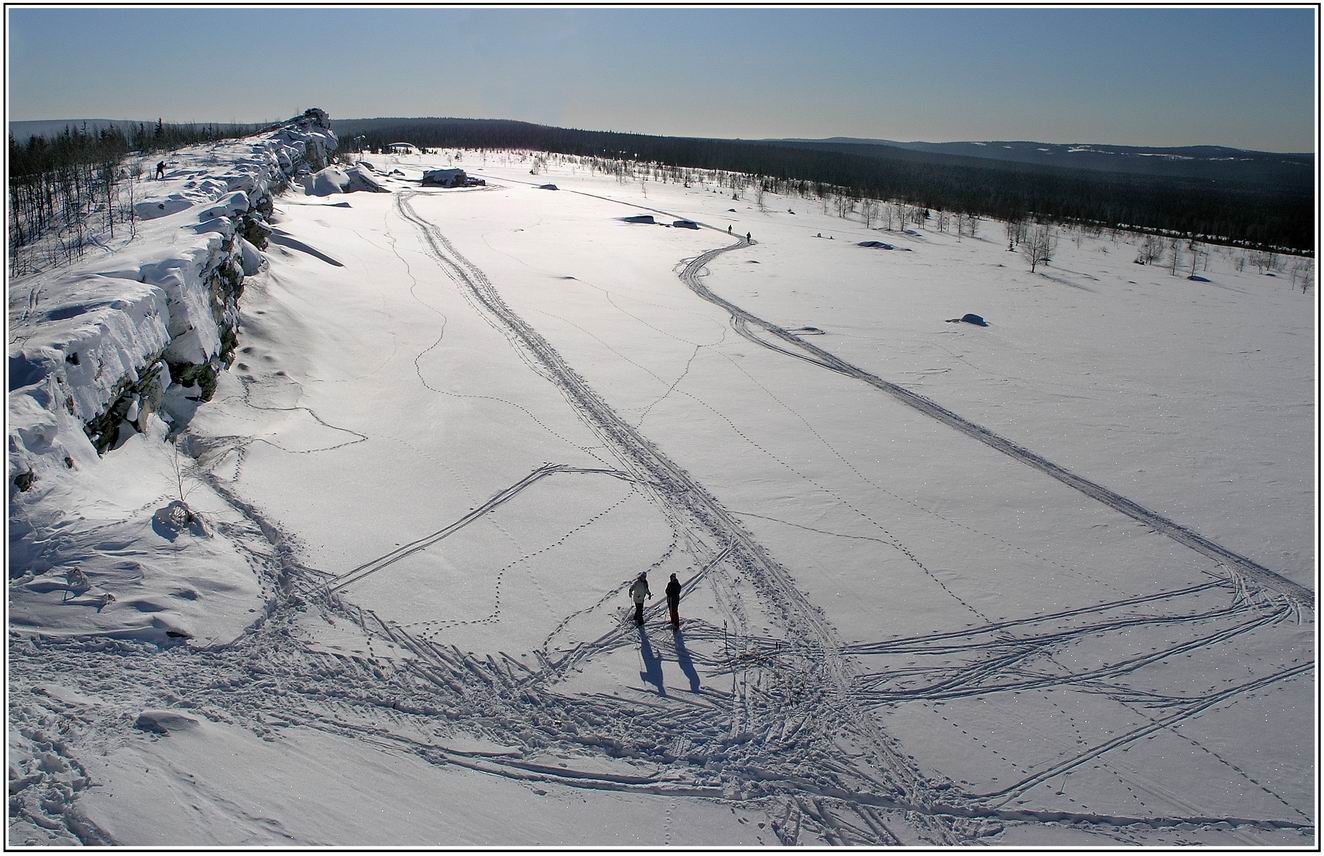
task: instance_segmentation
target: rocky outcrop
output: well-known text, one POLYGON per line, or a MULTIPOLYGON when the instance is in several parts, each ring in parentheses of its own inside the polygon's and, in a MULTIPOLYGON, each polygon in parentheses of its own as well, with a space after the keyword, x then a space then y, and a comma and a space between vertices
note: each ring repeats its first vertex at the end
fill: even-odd
POLYGON ((11 486, 30 490, 48 468, 71 469, 113 449, 128 431, 140 430, 167 406, 169 387, 179 387, 184 398, 205 401, 213 396, 219 374, 230 364, 238 343, 239 309, 245 278, 260 270, 276 196, 305 174, 325 168, 336 143, 323 111, 315 109, 244 140, 173 154, 186 177, 174 183, 146 183, 149 195, 138 203, 150 219, 140 225, 138 238, 112 255, 51 274, 39 274, 24 292, 33 294, 27 307, 16 307, 11 287, 8 467, 11 486))

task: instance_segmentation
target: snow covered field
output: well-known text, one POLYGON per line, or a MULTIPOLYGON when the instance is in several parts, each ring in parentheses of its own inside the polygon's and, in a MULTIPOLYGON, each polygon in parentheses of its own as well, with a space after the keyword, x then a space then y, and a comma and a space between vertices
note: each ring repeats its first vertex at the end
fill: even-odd
POLYGON ((334 175, 277 199, 268 269, 245 282, 237 360, 184 430, 182 474, 169 444, 143 434, 32 497, 11 494, 9 746, 10 844, 692 844, 1311 845, 1315 842, 1314 299, 1215 253, 1202 283, 1136 264, 1127 239, 1064 236, 1050 264, 1031 274, 991 221, 976 236, 877 230, 826 213, 816 200, 766 195, 762 206, 711 184, 622 181, 555 158, 535 177, 526 158, 468 152, 459 165, 488 180, 479 189, 418 188, 422 169, 452 165, 445 156, 369 157, 384 193, 342 193, 334 175), (204 526, 178 530, 154 516, 181 484, 204 526), (645 569, 654 595, 642 630, 627 621, 626 585, 645 569), (672 572, 685 584, 680 633, 667 626, 661 592, 672 572), (94 588, 69 598, 63 570, 78 562, 94 588), (946 322, 972 311, 991 326, 946 322))

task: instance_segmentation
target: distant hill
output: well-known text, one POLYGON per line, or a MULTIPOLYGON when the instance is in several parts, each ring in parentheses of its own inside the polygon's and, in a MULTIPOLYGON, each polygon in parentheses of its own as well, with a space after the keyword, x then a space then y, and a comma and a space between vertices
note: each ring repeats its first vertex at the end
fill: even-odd
POLYGON ((891 157, 899 149, 938 154, 1102 172, 1161 177, 1177 177, 1285 188, 1307 186, 1313 183, 1314 155, 1307 153, 1275 153, 1209 145, 1174 147, 1142 147, 1108 144, 1074 143, 1068 144, 1015 140, 932 142, 831 137, 820 139, 793 138, 770 140, 766 142, 891 157))
POLYGON ((555 127, 511 120, 432 117, 337 119, 332 124, 345 151, 382 151, 388 144, 404 140, 419 146, 534 150, 610 159, 625 158, 679 167, 726 170, 761 175, 766 186, 812 196, 839 188, 877 199, 902 199, 921 208, 981 214, 1002 219, 1037 217, 1205 236, 1209 240, 1310 250, 1314 242, 1314 190, 1312 156, 1248 153, 1216 147, 1165 150, 1130 147, 1078 147, 1025 143, 892 144, 876 141, 739 140, 661 136, 555 127), (953 152, 927 150, 925 146, 957 146, 953 152))

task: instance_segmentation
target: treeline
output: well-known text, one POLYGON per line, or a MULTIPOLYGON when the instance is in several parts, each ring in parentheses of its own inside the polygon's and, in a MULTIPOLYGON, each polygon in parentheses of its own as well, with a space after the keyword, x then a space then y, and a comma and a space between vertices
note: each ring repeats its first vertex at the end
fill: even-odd
POLYGON ((27 249, 44 242, 45 263, 53 265, 81 256, 89 242, 103 229, 113 238, 117 222, 134 229, 134 189, 144 170, 140 164, 124 165, 126 158, 135 152, 145 156, 186 146, 241 136, 251 129, 230 126, 158 123, 105 127, 93 130, 71 126, 52 136, 33 136, 21 143, 11 135, 8 141, 9 244, 12 273, 26 273, 35 260, 27 249))
POLYGON ((442 147, 539 150, 573 155, 636 160, 668 165, 751 173, 779 183, 807 182, 819 187, 834 186, 860 198, 897 199, 928 209, 1014 220, 1038 219, 1095 223, 1111 227, 1139 227, 1202 237, 1210 241, 1306 250, 1314 246, 1314 185, 1288 188, 1187 178, 1128 175, 873 146, 865 154, 852 144, 769 142, 668 137, 560 128, 506 120, 428 118, 341 120, 335 124, 343 150, 380 152, 395 141, 430 148, 442 147))

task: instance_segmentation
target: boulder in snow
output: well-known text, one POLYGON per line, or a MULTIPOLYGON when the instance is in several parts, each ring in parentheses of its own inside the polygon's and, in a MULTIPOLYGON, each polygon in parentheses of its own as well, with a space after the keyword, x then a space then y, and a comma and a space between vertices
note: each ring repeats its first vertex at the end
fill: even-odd
POLYGON ((437 169, 425 171, 422 178, 422 185, 449 188, 466 186, 467 178, 465 171, 457 168, 450 168, 446 169, 437 169))
POLYGON ((197 727, 200 723, 199 719, 192 715, 178 711, 157 709, 150 709, 141 711, 135 722, 135 727, 141 730, 162 735, 189 730, 197 727))

